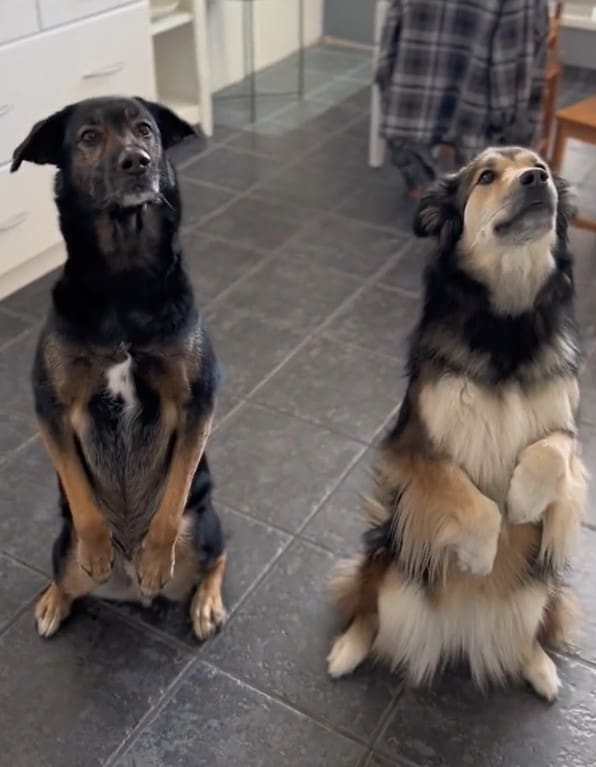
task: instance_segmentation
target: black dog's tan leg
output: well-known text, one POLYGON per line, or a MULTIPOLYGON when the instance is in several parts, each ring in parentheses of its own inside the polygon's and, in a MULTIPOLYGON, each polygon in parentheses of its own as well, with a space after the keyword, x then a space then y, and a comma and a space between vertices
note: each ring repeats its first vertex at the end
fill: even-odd
POLYGON ((71 433, 56 435, 54 431, 41 422, 40 426, 43 440, 50 458, 58 474, 68 501, 77 538, 76 559, 81 568, 95 581, 99 583, 107 580, 111 572, 113 555, 110 530, 96 503, 92 490, 76 450, 74 438, 71 433))
POLYGON ((207 441, 211 425, 211 417, 206 422, 194 429, 192 434, 184 435, 175 447, 161 503, 150 524, 149 530, 142 544, 138 565, 138 574, 141 593, 147 600, 155 597, 172 577, 175 563, 175 544, 178 536, 191 483, 207 441))
POLYGON ((37 603, 35 613, 38 633, 43 637, 47 638, 56 633, 60 626, 70 613, 73 601, 93 591, 97 585, 96 581, 80 568, 73 550, 71 550, 63 564, 59 574, 40 598, 37 603))
POLYGON ((558 569, 564 566, 575 536, 578 532, 586 496, 585 470, 577 452, 576 438, 569 434, 558 432, 536 442, 523 451, 513 474, 507 501, 507 512, 509 521, 514 524, 534 524, 542 521, 543 529, 540 557, 558 569))
POLYGON ((214 633, 224 622, 226 618, 226 612, 222 597, 222 587, 226 564, 227 556, 224 551, 219 557, 205 572, 203 578, 196 591, 191 604, 191 616, 194 632, 198 639, 204 640, 214 633))

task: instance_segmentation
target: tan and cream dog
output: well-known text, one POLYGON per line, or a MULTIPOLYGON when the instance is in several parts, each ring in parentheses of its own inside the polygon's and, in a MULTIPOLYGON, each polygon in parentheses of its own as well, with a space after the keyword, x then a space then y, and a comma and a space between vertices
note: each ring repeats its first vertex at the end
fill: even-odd
POLYGON ((349 673, 371 653, 402 669, 414 685, 427 681, 448 662, 465 661, 478 684, 524 678, 542 697, 553 701, 560 685, 556 669, 543 647, 567 641, 575 602, 561 579, 578 530, 586 491, 584 472, 577 445, 579 342, 574 316, 572 263, 567 244, 567 227, 572 205, 568 185, 552 174, 537 154, 521 148, 490 148, 456 174, 443 178, 423 196, 414 224, 417 235, 436 237, 438 245, 426 272, 424 306, 411 343, 408 366, 408 388, 396 422, 384 441, 375 469, 375 489, 368 507, 370 524, 361 558, 342 564, 331 586, 337 603, 347 622, 347 629, 335 642, 327 662, 334 678, 349 673))

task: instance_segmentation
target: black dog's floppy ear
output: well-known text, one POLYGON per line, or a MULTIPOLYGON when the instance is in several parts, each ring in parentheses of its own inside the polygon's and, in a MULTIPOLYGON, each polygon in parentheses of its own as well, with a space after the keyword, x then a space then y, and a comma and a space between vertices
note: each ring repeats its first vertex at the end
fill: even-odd
POLYGON ((422 237, 434 236, 440 239, 442 244, 446 245, 448 240, 456 241, 462 231, 462 218, 457 206, 456 198, 460 177, 458 173, 444 176, 432 184, 423 194, 420 200, 413 224, 414 232, 417 236, 422 237))
POLYGON ((160 104, 137 97, 137 100, 151 113, 157 124, 161 135, 162 143, 165 150, 191 136, 204 141, 205 137, 201 129, 196 129, 187 122, 178 117, 172 110, 160 104))
POLYGON ((49 164, 58 165, 64 141, 65 128, 73 107, 68 106, 35 124, 26 138, 14 151, 10 171, 16 172, 24 160, 37 164, 49 164))

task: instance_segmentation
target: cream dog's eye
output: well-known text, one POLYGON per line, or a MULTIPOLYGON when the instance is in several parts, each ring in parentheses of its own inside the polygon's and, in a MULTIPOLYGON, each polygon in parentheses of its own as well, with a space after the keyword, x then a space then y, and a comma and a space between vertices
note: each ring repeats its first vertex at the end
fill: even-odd
POLYGON ((488 185, 494 181, 496 176, 493 170, 489 170, 483 171, 478 180, 478 184, 484 185, 488 185))

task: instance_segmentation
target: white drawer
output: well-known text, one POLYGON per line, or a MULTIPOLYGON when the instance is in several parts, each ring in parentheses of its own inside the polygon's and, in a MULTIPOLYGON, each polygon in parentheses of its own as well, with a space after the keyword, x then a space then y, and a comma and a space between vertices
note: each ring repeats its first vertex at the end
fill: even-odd
POLYGON ((0 43, 2 43, 37 32, 39 28, 36 4, 36 0, 0 0, 0 43))
POLYGON ((0 264, 0 273, 5 273, 29 260, 59 241, 61 237, 57 221, 57 213, 53 198, 53 168, 28 165, 23 165, 17 173, 10 174, 7 167, 0 172, 0 252, 2 256, 0 264))
POLYGON ((55 54, 60 57, 60 68, 68 89, 68 101, 72 102, 101 95, 139 95, 151 98, 154 94, 154 80, 148 8, 145 2, 114 11, 80 24, 64 32, 66 44, 55 54))
POLYGON ((154 96, 153 68, 147 6, 143 2, 107 13, 103 16, 76 23, 65 29, 58 29, 0 47, 0 165, 9 161, 15 148, 25 137, 35 122, 69 103, 94 96, 114 94, 154 96))
POLYGON ((131 0, 38 0, 42 27, 49 28, 61 25, 103 12, 125 4, 131 0))
POLYGON ((67 94, 64 84, 59 76, 55 62, 56 50, 59 46, 54 36, 41 34, 22 41, 14 42, 0 48, 0 165, 9 161, 15 148, 26 136, 35 122, 64 105, 67 94))

